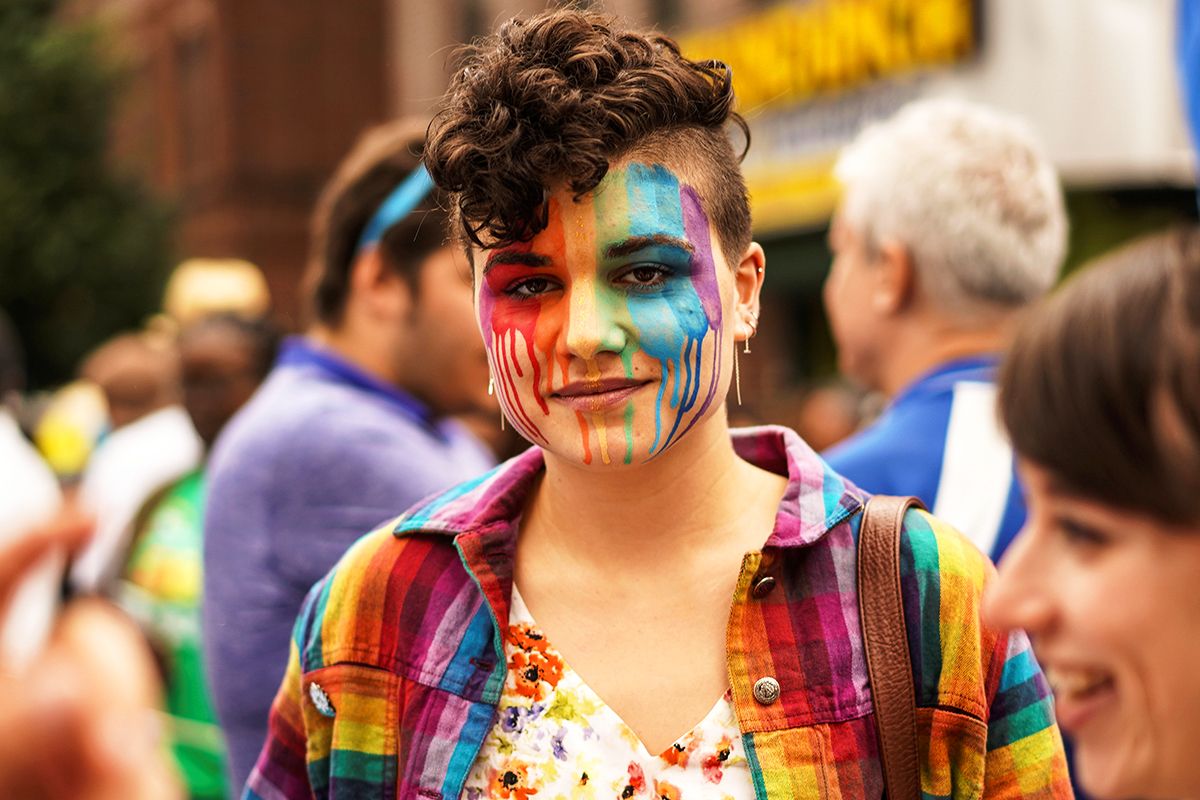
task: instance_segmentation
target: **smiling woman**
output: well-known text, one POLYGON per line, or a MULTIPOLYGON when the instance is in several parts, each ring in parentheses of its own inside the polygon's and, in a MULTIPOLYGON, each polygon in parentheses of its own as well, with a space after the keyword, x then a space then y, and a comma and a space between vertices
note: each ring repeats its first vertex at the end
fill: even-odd
POLYGON ((1000 373, 1002 415, 1019 455, 1029 497, 1029 521, 1001 564, 1000 580, 988 597, 988 612, 999 624, 1026 627, 1053 682, 1060 721, 1075 738, 1079 775, 1087 791, 1104 798, 1197 796, 1200 792, 1200 767, 1194 755, 1200 735, 1200 681, 1194 673, 1200 650, 1200 231, 1194 229, 1162 235, 1137 243, 1082 271, 1023 326, 1000 373))
MULTIPOLYGON (((466 52, 425 150, 428 173, 449 194, 455 230, 473 265, 476 316, 505 417, 536 446, 486 476, 423 503, 362 540, 311 594, 301 614, 289 668, 272 712, 272 731, 250 783, 250 797, 557 798, 881 798, 885 783, 859 616, 856 545, 866 496, 831 470, 796 434, 780 427, 730 431, 725 400, 737 372, 737 353, 756 331, 766 260, 751 240, 747 192, 725 127, 738 124, 728 70, 722 63, 689 61, 666 37, 629 30, 594 12, 558 10, 513 21, 466 52)), ((979 599, 991 566, 960 535, 921 511, 903 519, 904 615, 913 670, 923 789, 931 798, 1066 798, 1070 790, 1045 682, 1022 634, 1002 634, 980 624, 979 599)))

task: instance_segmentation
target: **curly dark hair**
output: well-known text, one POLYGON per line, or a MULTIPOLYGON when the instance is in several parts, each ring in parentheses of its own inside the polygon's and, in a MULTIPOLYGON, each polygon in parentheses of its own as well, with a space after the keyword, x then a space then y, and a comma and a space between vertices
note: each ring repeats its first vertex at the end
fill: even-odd
POLYGON ((744 180, 724 126, 732 121, 750 141, 745 121, 735 112, 730 68, 718 61, 690 61, 667 36, 622 29, 613 18, 581 9, 555 9, 527 19, 515 18, 503 24, 498 32, 458 51, 462 62, 451 82, 443 109, 430 126, 424 158, 433 180, 450 194, 451 212, 468 241, 489 248, 528 240, 546 225, 546 191, 564 182, 578 197, 598 186, 615 160, 635 155, 663 163, 695 183, 729 260, 734 263, 750 242, 750 215, 744 180))

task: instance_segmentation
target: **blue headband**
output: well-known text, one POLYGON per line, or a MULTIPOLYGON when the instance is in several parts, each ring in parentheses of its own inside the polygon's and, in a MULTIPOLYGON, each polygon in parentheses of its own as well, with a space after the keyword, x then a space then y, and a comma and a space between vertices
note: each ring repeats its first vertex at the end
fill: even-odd
POLYGON ((388 229, 412 212, 415 207, 427 197, 434 185, 424 165, 420 165, 402 181, 384 200, 366 225, 357 245, 358 251, 378 243, 388 229))

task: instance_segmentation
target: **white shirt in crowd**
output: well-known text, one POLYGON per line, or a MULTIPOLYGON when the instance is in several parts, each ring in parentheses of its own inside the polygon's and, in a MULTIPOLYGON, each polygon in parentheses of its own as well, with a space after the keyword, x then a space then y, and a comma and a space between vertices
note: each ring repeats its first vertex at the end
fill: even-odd
POLYGON ((95 532, 71 568, 70 581, 73 588, 82 592, 98 591, 116 575, 132 534, 131 527, 139 510, 151 494, 195 468, 202 458, 203 445, 184 409, 176 404, 156 411, 113 431, 97 448, 84 471, 80 487, 80 503, 83 510, 94 515, 96 520, 95 532))

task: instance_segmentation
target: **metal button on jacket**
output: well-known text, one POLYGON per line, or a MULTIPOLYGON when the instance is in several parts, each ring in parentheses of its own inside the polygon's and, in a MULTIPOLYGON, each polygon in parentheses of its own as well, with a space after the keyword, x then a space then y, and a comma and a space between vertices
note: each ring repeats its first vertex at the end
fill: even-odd
POLYGON ((753 694, 756 701, 763 705, 771 705, 777 701, 779 697, 781 689, 780 685, 777 680, 771 676, 763 677, 756 681, 753 687, 753 694))
POLYGON ((757 579, 753 585, 751 591, 752 596, 756 599, 763 599, 773 591, 776 585, 776 579, 772 576, 766 575, 757 579))

